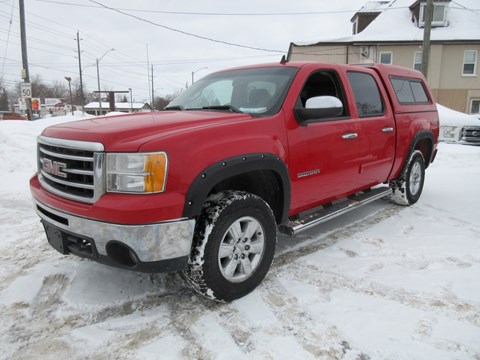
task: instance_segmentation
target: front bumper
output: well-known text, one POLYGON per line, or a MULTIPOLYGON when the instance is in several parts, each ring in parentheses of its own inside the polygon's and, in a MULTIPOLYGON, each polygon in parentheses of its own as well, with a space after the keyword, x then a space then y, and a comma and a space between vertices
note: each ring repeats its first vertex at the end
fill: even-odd
POLYGON ((109 265, 144 272, 158 272, 177 271, 183 269, 187 262, 191 249, 195 220, 185 219, 179 219, 173 221, 142 225, 129 225, 108 223, 76 216, 50 207, 34 199, 35 209, 42 220, 49 242, 55 249, 64 254, 72 254, 94 260, 109 265))

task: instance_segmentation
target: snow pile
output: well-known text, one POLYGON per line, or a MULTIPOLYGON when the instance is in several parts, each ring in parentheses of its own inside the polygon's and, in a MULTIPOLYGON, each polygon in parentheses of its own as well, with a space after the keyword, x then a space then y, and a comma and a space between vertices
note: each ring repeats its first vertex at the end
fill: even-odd
POLYGON ((460 112, 454 110, 441 105, 437 103, 437 108, 439 115, 440 126, 480 126, 480 120, 476 116, 467 114, 460 112))
POLYGON ((27 194, 29 190, 26 184, 31 175, 36 171, 36 138, 46 127, 66 122, 75 121, 91 117, 90 115, 81 116, 81 112, 77 115, 73 116, 70 114, 65 116, 53 117, 32 121, 0 121, 0 159, 3 164, 4 173, 2 175, 2 182, 3 186, 0 189, 0 194, 5 191, 9 192, 13 189, 16 192, 20 191, 27 194))
POLYGON ((36 138, 45 126, 74 119, 65 117, 31 122, 0 122, 0 160, 3 165, 0 210, 0 311, 2 318, 0 325, 0 358, 104 359, 232 359, 479 359, 480 352, 480 228, 478 180, 480 176, 480 147, 441 143, 436 161, 427 170, 424 192, 418 203, 411 207, 403 207, 381 200, 310 230, 295 239, 280 237, 276 256, 271 270, 262 284, 248 296, 229 304, 217 304, 195 295, 178 274, 142 274, 111 268, 71 256, 62 256, 48 245, 37 216, 33 211, 27 181, 35 169, 36 138))

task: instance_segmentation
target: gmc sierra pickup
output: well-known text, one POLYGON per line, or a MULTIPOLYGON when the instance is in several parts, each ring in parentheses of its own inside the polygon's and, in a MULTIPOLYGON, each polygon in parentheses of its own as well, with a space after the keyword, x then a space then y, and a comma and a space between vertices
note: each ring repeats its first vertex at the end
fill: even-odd
POLYGON ((198 81, 161 111, 79 121, 48 127, 38 138, 38 173, 32 177, 30 184, 36 210, 44 226, 49 243, 62 254, 72 254, 117 267, 146 272, 183 271, 193 288, 209 298, 228 301, 241 297, 253 290, 266 276, 274 256, 278 231, 291 235, 374 200, 390 195, 395 202, 405 205, 415 204, 422 193, 426 169, 436 156, 439 125, 435 102, 422 74, 410 69, 384 65, 342 65, 283 62, 244 67, 213 73, 198 81))

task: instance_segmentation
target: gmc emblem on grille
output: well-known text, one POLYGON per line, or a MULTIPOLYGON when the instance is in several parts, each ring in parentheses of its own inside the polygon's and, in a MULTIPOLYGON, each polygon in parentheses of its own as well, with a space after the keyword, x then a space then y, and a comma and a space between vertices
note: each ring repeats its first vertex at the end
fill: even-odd
POLYGON ((42 164, 42 168, 45 172, 62 178, 66 178, 67 174, 61 171, 61 169, 66 167, 66 164, 61 162, 53 161, 49 159, 44 158, 40 160, 42 164))

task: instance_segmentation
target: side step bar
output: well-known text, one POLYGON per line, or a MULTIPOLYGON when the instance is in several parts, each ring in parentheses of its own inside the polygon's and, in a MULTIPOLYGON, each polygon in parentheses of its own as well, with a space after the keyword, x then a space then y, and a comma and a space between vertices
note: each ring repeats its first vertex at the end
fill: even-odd
POLYGON ((392 190, 388 187, 383 186, 358 193, 332 205, 328 206, 324 206, 313 212, 307 213, 294 220, 290 220, 288 223, 279 225, 279 230, 280 232, 290 236, 294 236, 300 232, 314 226, 325 222, 359 207, 391 194, 392 190))

